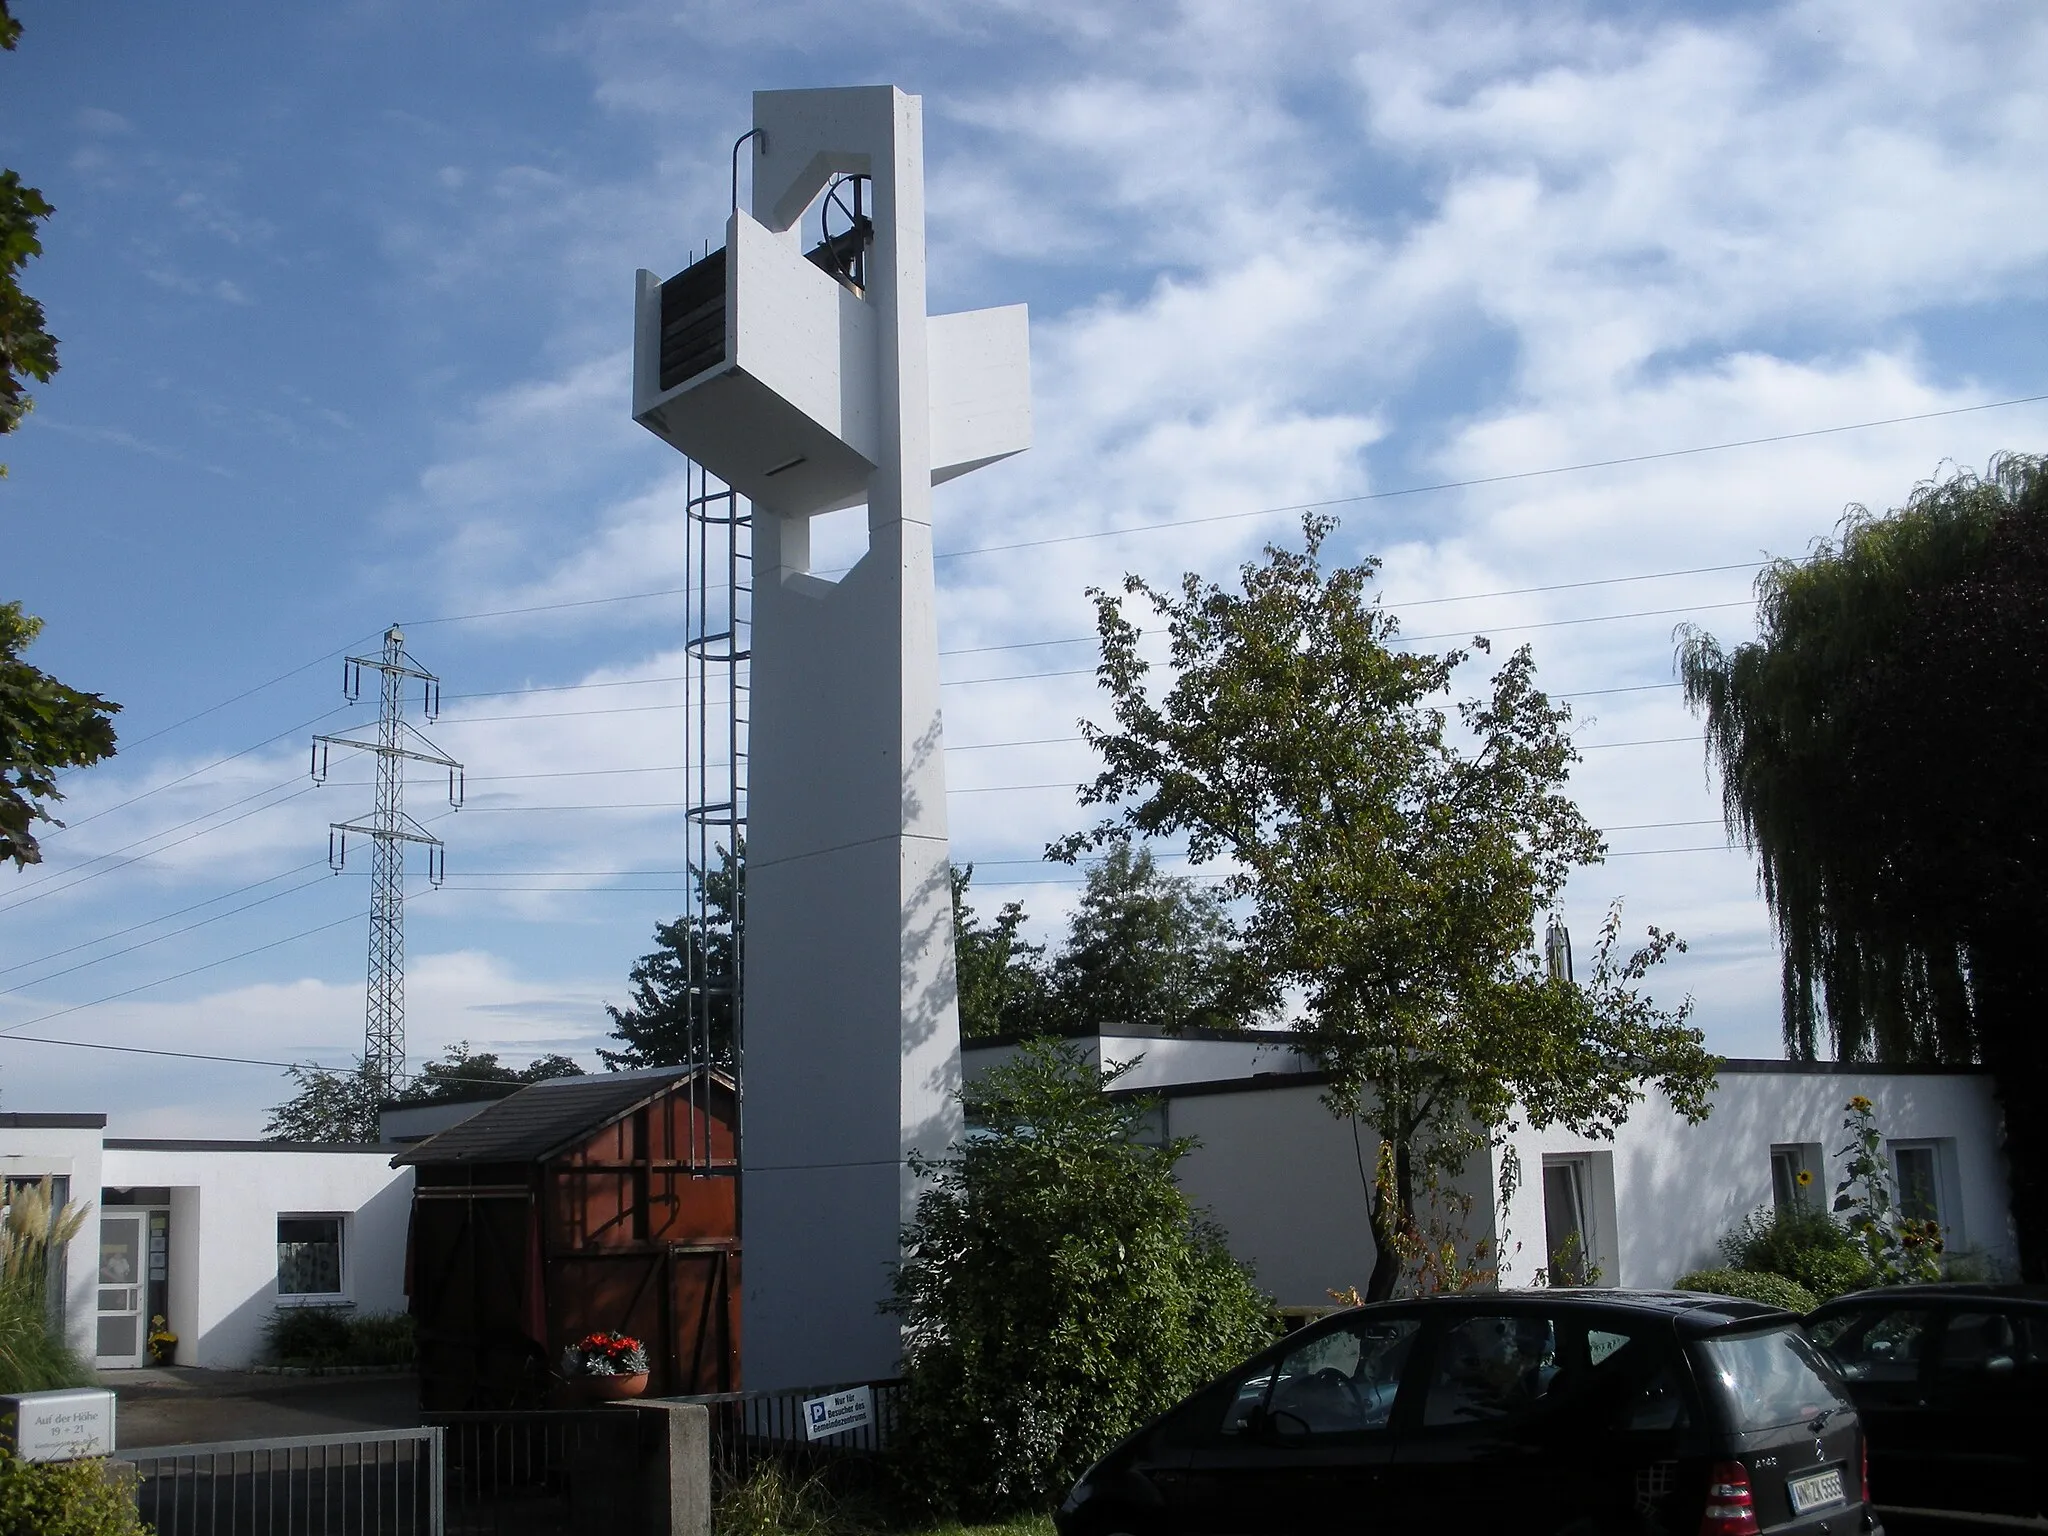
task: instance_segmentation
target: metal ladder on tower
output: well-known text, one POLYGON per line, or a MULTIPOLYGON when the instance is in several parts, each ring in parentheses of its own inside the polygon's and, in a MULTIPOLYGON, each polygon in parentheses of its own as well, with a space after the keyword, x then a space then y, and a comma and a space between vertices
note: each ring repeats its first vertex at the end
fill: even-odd
POLYGON ((699 465, 686 466, 685 665, 686 865, 689 871, 686 919, 685 976, 687 1059, 701 1070, 690 1079, 693 1137, 685 1158, 693 1168, 708 1168, 713 1161, 711 1109, 716 1087, 713 1071, 731 1076, 736 1115, 743 1090, 742 974, 753 566, 751 505, 699 465))

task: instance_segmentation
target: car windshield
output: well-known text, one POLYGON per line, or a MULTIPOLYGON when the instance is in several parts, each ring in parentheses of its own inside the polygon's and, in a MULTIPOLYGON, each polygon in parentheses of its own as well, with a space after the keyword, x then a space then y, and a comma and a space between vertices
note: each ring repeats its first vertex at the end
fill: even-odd
POLYGON ((1850 1402, 1812 1344, 1789 1325, 1767 1331, 1707 1338, 1702 1344, 1710 1390, 1719 1397, 1735 1429, 1742 1431, 1764 1430, 1797 1424, 1850 1407, 1850 1402))

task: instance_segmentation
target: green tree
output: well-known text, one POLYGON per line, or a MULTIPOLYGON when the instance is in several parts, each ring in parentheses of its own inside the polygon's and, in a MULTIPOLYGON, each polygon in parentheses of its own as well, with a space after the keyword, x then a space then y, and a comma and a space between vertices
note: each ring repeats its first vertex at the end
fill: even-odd
POLYGON ((1044 967, 1044 946, 1023 941, 1018 935, 1027 919, 1021 900, 1004 903, 993 922, 985 924, 968 900, 974 865, 952 866, 952 891, 958 1008, 962 1038, 971 1041, 1025 1033, 1045 1026, 1047 1007, 1047 980, 1044 967))
POLYGON ((532 1083, 582 1075, 584 1070, 574 1059, 558 1053, 542 1056, 520 1068, 504 1066, 495 1052, 473 1052, 466 1040, 446 1048, 442 1060, 428 1062, 398 1096, 399 1101, 409 1103, 453 1101, 486 1097, 505 1097, 532 1083))
POLYGON ((1118 840, 1088 869, 1086 887, 1049 976, 1052 1008, 1061 1022, 1096 1027, 1118 1023, 1176 1031, 1192 1027, 1239 1028, 1257 1008, 1246 995, 1232 928, 1222 897, 1184 876, 1169 875, 1158 867, 1150 848, 1118 840))
POLYGON ((693 1064, 708 1056, 712 1065, 729 1069, 735 1065, 734 1027, 737 949, 743 898, 744 842, 737 857, 721 847, 716 871, 692 871, 692 881, 703 892, 705 917, 701 920, 687 915, 655 926, 656 949, 638 959, 629 972, 633 1003, 625 1009, 606 1004, 613 1026, 609 1036, 623 1043, 619 1051, 599 1048, 598 1054, 609 1070, 693 1064))
MULTIPOLYGON (((17 172, 0 168, 0 436, 15 429, 33 404, 24 384, 25 377, 46 383, 59 367, 56 340, 46 331, 42 306, 20 288, 18 273, 42 251, 37 227, 55 211, 38 189, 23 184, 17 172)), ((5 0, 0 0, 0 49, 14 51, 22 25, 11 16, 5 0)), ((5 476, 5 465, 0 463, 0 478, 5 476)))
POLYGON ((1242 942, 1271 992, 1298 995, 1297 1041, 1330 1075, 1329 1108, 1370 1125, 1390 1154, 1394 1176, 1367 1199, 1377 1257, 1367 1296, 1388 1296, 1401 1271, 1400 1245, 1416 1231, 1416 1191, 1434 1174, 1453 1172, 1519 1109, 1534 1124, 1608 1137, 1654 1082, 1689 1121, 1707 1115, 1716 1066, 1686 1014, 1659 1009, 1641 990, 1646 974, 1677 942, 1652 927, 1648 943, 1624 959, 1617 951, 1618 917, 1611 912, 1589 984, 1550 977, 1533 949, 1535 925, 1574 867, 1599 861, 1604 844, 1563 790, 1576 752, 1565 729, 1571 712, 1539 691, 1526 646, 1494 671, 1487 695, 1457 705, 1457 733, 1441 704, 1469 650, 1439 654, 1396 649, 1397 620, 1367 596, 1377 561, 1323 573, 1319 554, 1335 520, 1308 517, 1303 551, 1268 548, 1264 565, 1245 565, 1237 592, 1187 574, 1176 594, 1129 575, 1119 592, 1094 591, 1102 656, 1099 673, 1116 725, 1082 727, 1106 765, 1082 796, 1117 812, 1048 851, 1060 859, 1127 838, 1184 835, 1195 863, 1230 858, 1221 893, 1246 905, 1242 942), (1122 611, 1132 598, 1165 621, 1173 680, 1161 699, 1152 698, 1138 628, 1122 611))
MULTIPOLYGON (((41 849, 32 827, 38 820, 58 825, 45 806, 63 798, 54 781, 57 770, 91 764, 112 754, 116 738, 109 719, 120 707, 97 695, 70 688, 19 658, 41 629, 41 621, 25 614, 20 603, 0 603, 0 860, 12 860, 18 868, 41 861, 41 849)), ((43 307, 20 288, 19 272, 42 251, 37 228, 55 210, 36 188, 24 185, 16 171, 0 168, 0 436, 14 430, 33 405, 23 380, 47 382, 58 368, 57 343, 45 328, 43 307)), ((14 51, 22 28, 4 0, 0 0, 0 49, 14 51)))
POLYGON ((287 1100, 271 1109, 264 1130, 266 1139, 305 1143, 371 1144, 379 1139, 378 1117, 382 1101, 381 1076, 362 1056, 343 1072, 307 1064, 288 1067, 285 1074, 298 1090, 287 1100))
MULTIPOLYGON (((380 1139, 379 1117, 383 1104, 378 1076, 361 1056, 344 1072, 311 1065, 289 1067, 286 1074, 298 1091, 271 1110, 263 1132, 268 1139, 299 1142, 369 1144, 380 1139)), ((494 1052, 474 1053, 466 1040, 446 1048, 441 1061, 429 1061, 397 1096, 396 1103, 423 1103, 506 1096, 532 1083, 583 1074, 583 1068, 569 1056, 547 1054, 520 1068, 507 1067, 494 1052)))
POLYGON ((2048 641, 2048 469, 2040 457, 2000 455, 1982 478, 1966 473, 1915 488, 1905 506, 1881 517, 1852 506, 1832 541, 1820 540, 1807 560, 1777 559, 1758 577, 1758 639, 1727 650, 1703 631, 1683 630, 1678 663, 1688 702, 1704 717, 1708 758, 1720 769, 1729 833, 1752 849, 1782 946, 1782 1015, 1788 1054, 1811 1060, 1826 1043, 1840 1059, 1981 1063, 1992 1072, 2003 1107, 2022 1275, 2048 1281, 2048 1140, 2014 1131, 2026 1125, 2048 1065, 2037 951, 2048 917, 2048 809, 2034 780, 2048 753, 2048 687, 2038 661, 2048 641))
POLYGON ((41 861, 42 851, 33 828, 39 822, 62 826, 46 806, 65 797, 56 785, 57 770, 93 764, 113 754, 116 740, 111 718, 121 707, 99 695, 73 689, 19 657, 42 630, 41 620, 25 614, 19 603, 0 603, 0 860, 12 860, 18 868, 41 861))
POLYGON ((1195 1144, 1184 1138, 1154 1148, 1139 1141, 1149 1102, 1106 1092, 1127 1067, 1100 1074, 1071 1048, 1040 1038, 962 1092, 972 1132, 943 1159, 915 1164, 926 1182, 907 1230, 889 1308, 904 1320, 906 1388, 897 1433, 909 1489, 927 1503, 973 1516, 1044 1507, 1119 1437, 1267 1342, 1272 1330, 1270 1303, 1224 1246, 1223 1234, 1194 1211, 1174 1180, 1173 1167, 1195 1144))

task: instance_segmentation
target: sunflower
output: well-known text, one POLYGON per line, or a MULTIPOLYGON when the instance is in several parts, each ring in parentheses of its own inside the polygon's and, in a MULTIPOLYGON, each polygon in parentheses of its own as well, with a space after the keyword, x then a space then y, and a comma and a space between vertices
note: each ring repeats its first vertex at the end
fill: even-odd
POLYGON ((1799 1188, 1804 1189, 1810 1187, 1815 1179, 1811 1170, 1803 1168, 1796 1173, 1795 1182, 1799 1188))
POLYGON ((1869 1114, 1874 1107, 1871 1100, 1860 1094, 1855 1096, 1849 1101, 1848 1108, 1853 1111, 1862 1114, 1869 1114))

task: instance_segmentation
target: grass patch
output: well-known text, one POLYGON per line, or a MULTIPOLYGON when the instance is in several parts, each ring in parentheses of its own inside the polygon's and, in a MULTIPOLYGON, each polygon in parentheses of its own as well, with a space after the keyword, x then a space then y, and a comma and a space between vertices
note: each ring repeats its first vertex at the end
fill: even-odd
POLYGON ((836 1492, 819 1472, 795 1473, 769 1463, 743 1483, 727 1487, 716 1500, 712 1526, 719 1536, 1054 1536, 1050 1516, 1032 1516, 994 1524, 932 1523, 895 1517, 883 1500, 873 1495, 836 1492))

